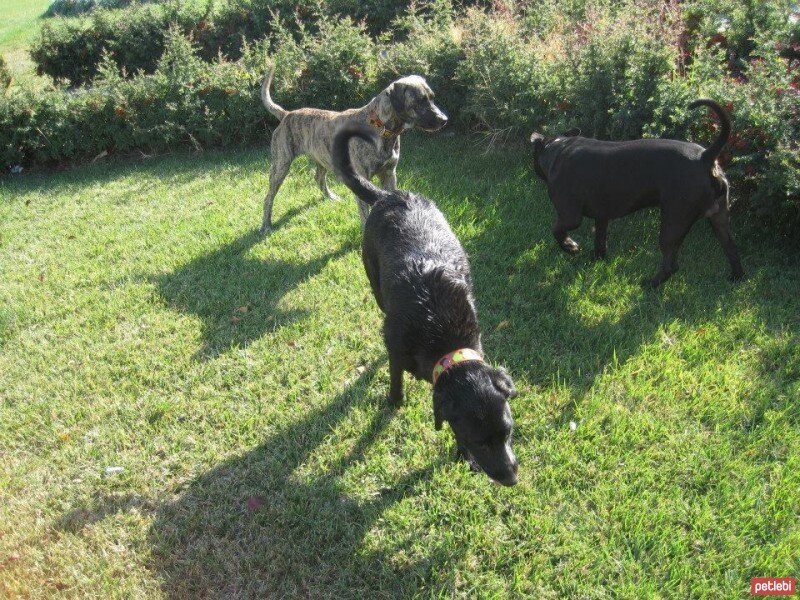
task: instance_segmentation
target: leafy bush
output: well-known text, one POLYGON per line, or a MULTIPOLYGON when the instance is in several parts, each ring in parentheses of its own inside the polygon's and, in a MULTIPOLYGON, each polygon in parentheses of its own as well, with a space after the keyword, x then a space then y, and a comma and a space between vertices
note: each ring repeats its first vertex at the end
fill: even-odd
POLYGON ((400 41, 385 44, 380 53, 378 80, 381 88, 400 77, 411 74, 419 74, 426 78, 436 95, 437 102, 444 107, 451 118, 459 119, 462 115, 465 96, 464 86, 456 78, 458 67, 464 56, 461 40, 461 32, 454 21, 452 3, 448 0, 434 0, 431 4, 418 11, 415 7, 394 23, 394 29, 400 41))
POLYGON ((166 49, 153 75, 140 74, 125 80, 108 54, 102 61, 96 86, 70 94, 58 88, 35 92, 22 88, 12 88, 10 93, 0 99, 0 161, 5 169, 13 165, 49 164, 94 157, 104 152, 160 152, 179 147, 207 147, 249 143, 265 137, 268 116, 256 95, 261 74, 247 70, 244 65, 220 60, 210 64, 200 60, 192 43, 176 29, 167 34, 166 49))
POLYGON ((690 53, 706 47, 715 46, 724 51, 731 70, 738 73, 747 68, 747 63, 756 51, 758 35, 768 32, 772 42, 783 48, 790 49, 793 42, 799 41, 800 29, 800 22, 787 18, 791 12, 798 10, 796 0, 771 0, 767 2, 760 0, 687 0, 682 7, 690 53))
POLYGON ((169 26, 177 26, 188 35, 202 24, 205 13, 199 8, 180 8, 176 5, 165 6, 152 4, 144 5, 136 4, 123 11, 97 10, 86 17, 67 19, 58 18, 44 24, 31 49, 31 55, 37 66, 37 72, 78 85, 91 81, 97 73, 101 59, 106 51, 118 65, 131 75, 139 71, 152 72, 164 50, 169 26))
POLYGON ((2 55, 0 55, 0 91, 3 91, 8 88, 11 84, 12 80, 12 76, 9 70, 6 62, 2 55))
MULTIPOLYGON (((179 147, 218 147, 248 143, 265 138, 268 121, 275 122, 260 102, 259 90, 269 59, 269 41, 243 47, 241 59, 233 62, 220 58, 210 63, 201 59, 196 43, 177 26, 165 32, 165 49, 152 74, 140 73, 126 79, 109 52, 104 51, 93 87, 70 92, 56 86, 40 92, 17 87, 0 100, 0 162, 4 170, 15 165, 49 164, 91 158, 103 153, 160 152, 179 147)), ((347 20, 331 19, 321 23, 317 35, 302 33, 297 41, 285 28, 275 34, 280 45, 271 57, 278 63, 276 99, 290 107, 312 104, 341 109, 363 103, 376 91, 376 48, 362 28, 347 20), (325 76, 311 78, 312 71, 325 76)))
POLYGON ((74 16, 83 14, 99 8, 120 8, 125 7, 135 2, 143 3, 159 1, 157 0, 54 0, 44 14, 45 17, 62 16, 74 16))
MULTIPOLYGON (((319 25, 338 17, 364 23, 364 30, 375 36, 388 28, 409 10, 420 15, 440 11, 443 1, 452 12, 450 0, 434 0, 418 3, 414 0, 370 0, 366 2, 351 0, 225 0, 215 4, 185 3, 178 2, 146 7, 137 2, 121 10, 95 10, 87 16, 71 19, 59 19, 46 23, 33 44, 31 53, 40 73, 78 85, 89 83, 96 73, 103 50, 110 51, 116 63, 130 75, 140 70, 151 73, 164 48, 164 33, 170 24, 176 24, 196 41, 200 56, 207 60, 213 60, 221 53, 234 60, 240 57, 245 45, 275 34, 279 28, 287 28, 296 35, 317 33, 319 25)), ((107 2, 111 6, 131 0, 63 0, 67 2, 107 2)), ((486 0, 465 0, 464 4, 482 4, 486 0)))
POLYGON ((283 85, 280 92, 281 101, 292 107, 307 106, 323 106, 336 110, 340 110, 364 104, 376 91, 377 51, 374 43, 362 26, 354 24, 350 19, 324 19, 319 22, 319 31, 313 35, 302 30, 297 41, 287 29, 276 32, 275 48, 280 48, 276 53, 275 60, 285 73, 290 65, 294 68, 290 77, 281 79, 283 85))

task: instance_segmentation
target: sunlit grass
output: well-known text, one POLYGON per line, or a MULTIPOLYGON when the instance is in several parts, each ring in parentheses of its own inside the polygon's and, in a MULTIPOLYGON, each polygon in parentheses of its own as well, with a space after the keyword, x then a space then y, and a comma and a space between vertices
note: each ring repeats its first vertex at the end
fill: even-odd
POLYGON ((728 282, 726 262, 706 224, 698 224, 683 248, 681 270, 661 291, 643 292, 637 282, 658 266, 656 215, 639 215, 611 225, 609 261, 591 262, 589 225, 576 234, 585 249, 575 259, 558 252, 549 232, 553 211, 522 150, 484 153, 471 138, 411 135, 404 143, 399 184, 437 200, 470 253, 487 358, 509 370, 522 394, 513 403, 522 482, 513 489, 499 488, 455 460, 451 433, 434 431, 429 384, 412 383, 407 404, 396 412, 387 407, 388 374, 377 309, 362 269, 357 211, 351 195, 339 184, 343 202, 322 201, 307 162, 298 161, 275 202, 276 233, 264 241, 256 235, 268 169, 266 149, 120 162, 3 180, 0 189, 0 597, 283 597, 520 596, 541 598, 748 597, 750 577, 798 575, 800 497, 800 349, 800 272, 797 261, 750 235, 739 239, 749 280, 735 287, 728 282))

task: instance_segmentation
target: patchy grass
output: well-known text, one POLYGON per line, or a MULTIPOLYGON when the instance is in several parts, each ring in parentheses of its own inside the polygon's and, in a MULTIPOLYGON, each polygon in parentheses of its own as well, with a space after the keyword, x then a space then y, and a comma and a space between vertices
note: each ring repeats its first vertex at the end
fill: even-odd
POLYGON ((800 449, 800 270, 796 261, 752 236, 740 239, 749 280, 735 287, 727 281, 727 265, 706 224, 698 225, 685 244, 681 272, 658 293, 641 291, 637 282, 657 268, 656 216, 643 214, 612 225, 609 262, 591 262, 589 225, 577 232, 586 249, 575 259, 558 252, 549 232, 553 208, 519 152, 484 153, 467 138, 409 136, 404 147, 399 184, 437 199, 470 253, 488 358, 509 368, 522 394, 513 404, 522 483, 512 489, 499 488, 455 461, 452 435, 434 432, 429 385, 413 382, 405 407, 393 412, 387 405, 388 375, 378 312, 360 264, 356 203, 321 201, 309 164, 299 160, 275 203, 277 231, 265 241, 255 235, 268 178, 265 149, 94 165, 56 174, 38 174, 0 182, 0 597, 287 597, 524 596, 541 598, 748 597, 750 577, 799 575, 800 449))

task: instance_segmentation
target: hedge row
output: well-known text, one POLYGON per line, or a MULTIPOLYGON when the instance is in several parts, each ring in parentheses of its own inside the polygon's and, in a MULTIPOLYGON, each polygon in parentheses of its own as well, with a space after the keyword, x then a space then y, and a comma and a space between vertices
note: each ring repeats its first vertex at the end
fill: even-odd
POLYGON ((104 153, 159 152, 181 147, 222 147, 249 143, 264 138, 267 128, 267 114, 255 100, 256 73, 240 63, 226 62, 207 63, 199 59, 186 38, 175 31, 169 35, 166 50, 154 73, 127 79, 121 77, 114 63, 108 60, 101 64, 100 75, 94 87, 73 92, 57 89, 32 91, 14 88, 0 100, 0 161, 6 169, 15 165, 55 164, 67 161, 91 159, 104 153))
POLYGON ((142 3, 159 0, 54 0, 47 9, 44 14, 45 17, 63 16, 75 16, 90 12, 97 9, 106 8, 106 9, 126 7, 135 2, 140 2, 142 3))
MULTIPOLYGON (((104 52, 109 52, 119 67, 131 75, 140 70, 152 72, 164 49, 165 35, 169 24, 176 24, 197 43, 201 57, 210 62, 222 53, 234 60, 239 57, 244 42, 258 40, 274 32, 279 19, 292 30, 315 33, 317 20, 332 16, 349 16, 357 22, 363 21, 373 38, 385 31, 409 10, 435 16, 472 6, 495 6, 498 14, 513 15, 530 35, 543 38, 560 25, 588 28, 598 16, 622 17, 642 6, 650 13, 666 14, 680 10, 683 15, 681 39, 677 41, 684 61, 690 61, 697 48, 712 45, 724 50, 731 71, 742 71, 756 47, 754 40, 758 32, 770 32, 776 42, 781 43, 786 54, 800 59, 800 52, 793 50, 800 41, 800 25, 787 23, 786 17, 797 4, 792 0, 642 0, 571 0, 565 3, 548 0, 520 4, 515 10, 512 0, 329 0, 220 0, 205 3, 173 1, 157 6, 143 6, 138 1, 121 10, 96 10, 82 18, 56 19, 45 24, 33 45, 32 56, 40 73, 78 85, 88 83, 95 75, 104 52)), ((132 0, 56 0, 65 4, 115 6, 127 4, 132 0)))
POLYGON ((691 139, 706 145, 715 135, 713 123, 705 114, 687 111, 687 103, 700 96, 714 97, 730 107, 736 133, 722 158, 741 208, 790 229, 800 225, 800 164, 797 157, 800 132, 800 68, 774 32, 758 32, 752 40, 751 57, 732 72, 729 49, 717 43, 697 45, 688 56, 685 51, 686 15, 679 4, 666 11, 639 4, 599 9, 577 22, 557 17, 561 9, 554 4, 550 20, 540 13, 537 21, 500 10, 489 14, 473 8, 455 19, 448 10, 403 16, 395 28, 403 41, 376 42, 364 27, 349 20, 321 18, 314 33, 277 25, 270 37, 254 45, 244 44, 240 60, 204 62, 178 26, 166 33, 166 50, 152 73, 123 78, 115 62, 107 55, 93 88, 72 93, 57 88, 38 96, 13 86, 0 100, 0 159, 4 167, 85 159, 104 152, 160 151, 179 146, 223 146, 263 139, 271 119, 258 101, 258 86, 268 60, 278 63, 273 96, 286 108, 308 105, 339 109, 363 104, 394 78, 413 72, 426 76, 457 126, 483 129, 497 137, 524 141, 534 129, 555 135, 575 125, 594 138, 620 139, 651 135, 691 139))
POLYGON ((317 33, 317 23, 333 16, 348 16, 357 21, 364 21, 368 31, 374 34, 386 28, 412 4, 411 0, 280 0, 226 0, 215 4, 171 2, 162 4, 134 4, 122 10, 96 10, 83 17, 51 20, 43 25, 31 48, 31 55, 39 73, 77 85, 86 84, 94 78, 104 53, 109 53, 118 66, 131 75, 139 71, 152 73, 165 47, 166 33, 171 25, 176 25, 195 41, 200 56, 209 62, 222 54, 233 60, 239 58, 245 43, 261 39, 285 27, 296 33, 317 33))

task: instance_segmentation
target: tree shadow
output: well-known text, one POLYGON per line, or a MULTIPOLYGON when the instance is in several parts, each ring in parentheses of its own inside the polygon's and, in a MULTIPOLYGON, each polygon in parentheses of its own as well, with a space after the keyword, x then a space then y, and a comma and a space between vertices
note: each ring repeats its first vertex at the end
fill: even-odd
MULTIPOLYGON (((280 260, 267 262, 248 256, 248 251, 263 238, 254 231, 184 265, 171 273, 155 277, 154 282, 162 298, 172 307, 183 312, 194 314, 201 318, 203 345, 197 358, 211 358, 233 346, 241 346, 261 337, 265 332, 283 327, 306 316, 313 309, 283 310, 277 307, 284 296, 304 281, 320 273, 330 261, 339 258, 354 249, 350 243, 307 262, 293 262, 280 260)), ((292 218, 288 212, 282 219, 292 218)))
POLYGON ((153 555, 150 567, 161 581, 164 594, 170 598, 295 597, 383 597, 403 595, 415 587, 434 562, 441 565, 447 558, 444 550, 417 562, 395 567, 383 551, 367 551, 362 540, 389 507, 419 493, 417 489, 433 472, 436 462, 385 481, 378 494, 364 499, 350 496, 341 481, 349 469, 364 461, 366 452, 392 419, 389 407, 376 406, 368 424, 345 455, 326 464, 322 475, 304 476, 302 467, 352 410, 385 400, 367 397, 380 362, 376 361, 329 403, 307 413, 297 421, 274 431, 259 447, 229 459, 195 479, 179 491, 175 499, 158 507, 150 533, 153 555))

